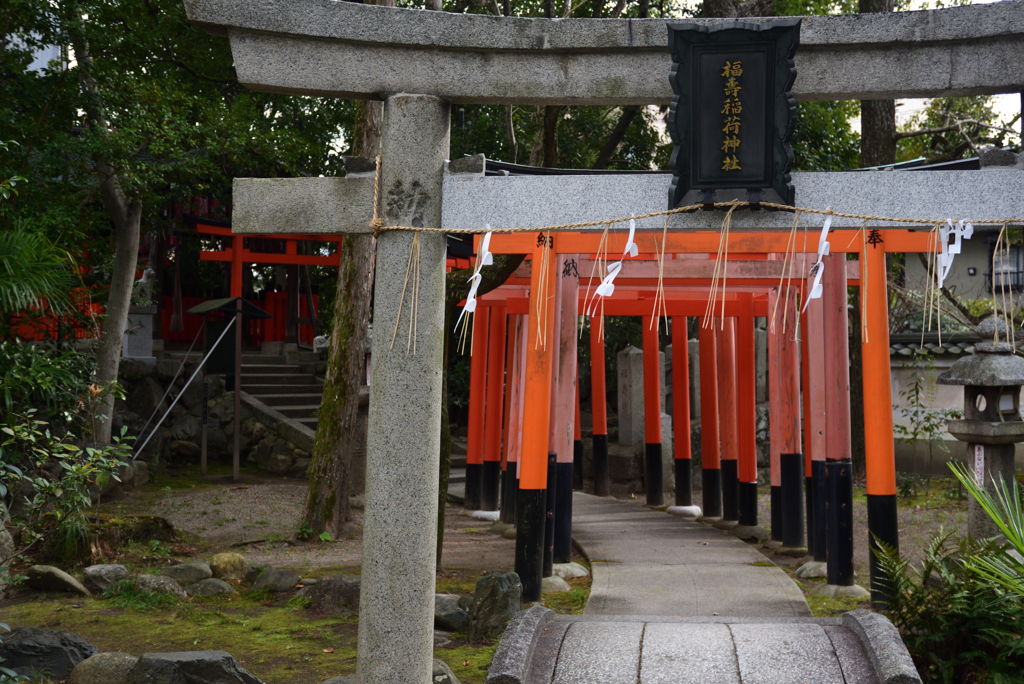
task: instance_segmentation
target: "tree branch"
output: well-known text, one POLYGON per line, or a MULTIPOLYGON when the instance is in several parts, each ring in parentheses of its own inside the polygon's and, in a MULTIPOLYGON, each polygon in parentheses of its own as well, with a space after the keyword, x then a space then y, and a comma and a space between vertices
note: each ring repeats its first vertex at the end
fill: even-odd
MULTIPOLYGON (((526 256, 525 254, 494 254, 492 267, 486 267, 481 270, 481 280, 477 293, 478 298, 504 284, 524 260, 526 256)), ((470 288, 469 279, 473 274, 473 269, 463 269, 450 271, 446 276, 446 299, 456 303, 466 298, 470 288)))
POLYGON ((621 115, 616 125, 606 141, 597 158, 592 168, 597 169, 606 169, 619 145, 622 141, 631 123, 639 111, 639 105, 630 105, 623 108, 621 115))

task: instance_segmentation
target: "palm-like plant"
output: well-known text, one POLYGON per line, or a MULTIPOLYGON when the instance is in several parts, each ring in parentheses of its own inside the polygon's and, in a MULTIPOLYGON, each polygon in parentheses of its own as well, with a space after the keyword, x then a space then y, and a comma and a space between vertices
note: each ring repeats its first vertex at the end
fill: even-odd
POLYGON ((64 312, 69 306, 69 292, 76 282, 67 267, 69 262, 67 254, 55 245, 43 234, 26 228, 20 224, 16 224, 13 230, 0 232, 0 314, 5 316, 30 309, 42 307, 44 301, 53 313, 64 312))
POLYGON ((961 463, 951 462, 949 466, 957 478, 993 521, 1015 551, 1016 556, 1004 551, 995 554, 972 557, 964 560, 968 567, 979 575, 992 581, 1020 597, 1024 597, 1024 549, 1024 511, 1016 482, 1005 482, 1001 476, 996 484, 996 498, 978 483, 969 469, 961 463))

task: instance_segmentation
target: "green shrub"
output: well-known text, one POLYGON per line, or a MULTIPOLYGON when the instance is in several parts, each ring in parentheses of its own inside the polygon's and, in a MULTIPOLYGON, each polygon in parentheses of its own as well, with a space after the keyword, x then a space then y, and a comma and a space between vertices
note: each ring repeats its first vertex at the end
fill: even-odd
POLYGON ((1021 682, 1020 673, 1024 671, 1024 600, 970 568, 977 559, 1000 557, 1005 551, 997 540, 978 541, 958 538, 941 530, 927 546, 924 560, 918 568, 880 541, 879 563, 890 582, 892 598, 886 613, 900 632, 924 681, 951 684, 983 682, 1021 682))
POLYGON ((122 579, 103 594, 103 599, 110 601, 113 606, 124 609, 129 609, 143 612, 155 609, 174 607, 178 605, 178 599, 170 594, 161 592, 150 592, 137 590, 133 579, 122 579))

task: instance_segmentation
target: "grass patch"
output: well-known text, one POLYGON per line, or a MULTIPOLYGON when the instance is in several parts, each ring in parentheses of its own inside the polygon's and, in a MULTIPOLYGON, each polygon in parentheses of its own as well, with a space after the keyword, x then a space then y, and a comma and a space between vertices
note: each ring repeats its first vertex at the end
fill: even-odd
POLYGON ((496 648, 496 644, 472 645, 465 644, 450 648, 435 649, 434 654, 435 658, 445 661, 459 680, 465 684, 483 684, 490 664, 493 658, 496 648))
POLYGON ((757 567, 774 567, 775 563, 768 561, 761 562, 755 562, 749 563, 746 565, 757 567))
POLYGON ((108 601, 111 606, 125 610, 146 612, 158 609, 164 609, 176 606, 179 602, 178 598, 168 593, 141 591, 137 590, 133 580, 124 578, 103 594, 103 598, 108 601))
POLYGON ((589 597, 589 587, 575 587, 569 591, 545 594, 542 598, 543 605, 558 614, 581 614, 589 597))

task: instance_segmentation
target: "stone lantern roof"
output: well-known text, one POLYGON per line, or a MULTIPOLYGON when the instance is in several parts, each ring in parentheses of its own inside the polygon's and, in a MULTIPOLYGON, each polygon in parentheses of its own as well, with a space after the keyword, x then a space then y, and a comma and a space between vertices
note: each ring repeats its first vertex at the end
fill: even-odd
MULTIPOLYGON (((937 383, 948 385, 999 386, 1024 385, 1024 359, 1014 354, 1008 339, 1006 323, 1000 318, 994 316, 986 319, 979 324, 976 330, 983 341, 975 345, 974 354, 959 359, 945 372, 938 377, 937 383), (999 334, 999 342, 994 341, 997 329, 999 334)), ((1023 339, 1024 332, 1020 332, 1023 339)))

